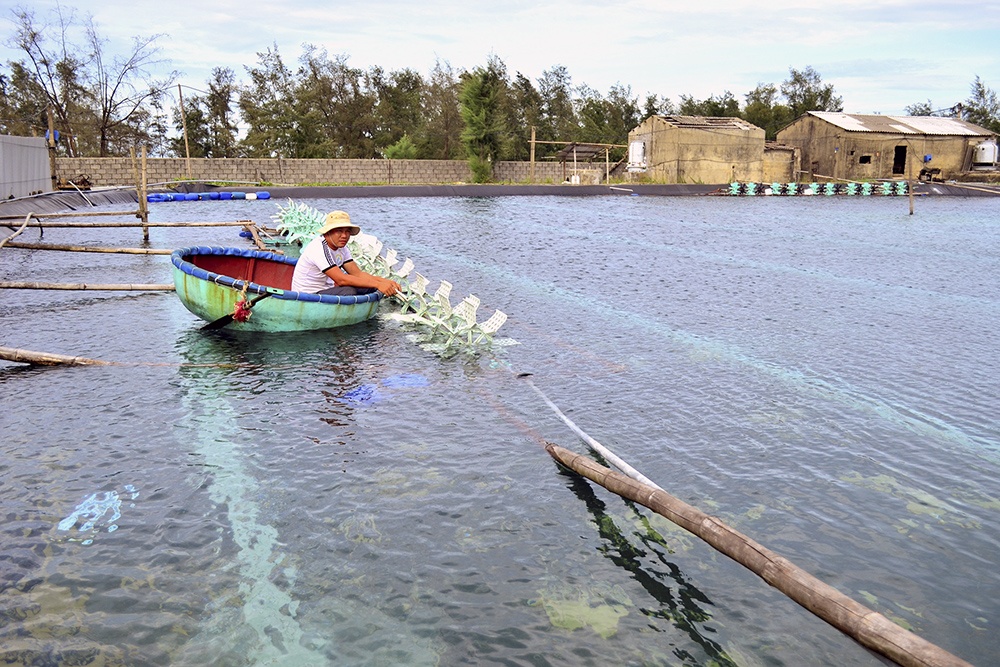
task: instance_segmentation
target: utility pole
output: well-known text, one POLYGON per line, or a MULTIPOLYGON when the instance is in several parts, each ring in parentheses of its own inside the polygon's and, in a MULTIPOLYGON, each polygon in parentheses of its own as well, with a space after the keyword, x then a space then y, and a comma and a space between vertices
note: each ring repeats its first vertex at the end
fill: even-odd
POLYGON ((188 133, 186 121, 186 116, 184 108, 181 84, 178 84, 179 103, 182 119, 182 125, 184 137, 186 158, 186 168, 188 180, 192 178, 189 144, 188 139, 188 133))

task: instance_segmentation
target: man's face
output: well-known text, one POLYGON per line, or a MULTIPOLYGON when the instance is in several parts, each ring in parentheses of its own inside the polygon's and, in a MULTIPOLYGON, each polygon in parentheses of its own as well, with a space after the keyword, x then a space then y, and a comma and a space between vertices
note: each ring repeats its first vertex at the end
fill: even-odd
POLYGON ((351 234, 351 228, 348 228, 338 228, 330 231, 325 234, 324 237, 328 245, 335 250, 342 248, 348 244, 351 234))

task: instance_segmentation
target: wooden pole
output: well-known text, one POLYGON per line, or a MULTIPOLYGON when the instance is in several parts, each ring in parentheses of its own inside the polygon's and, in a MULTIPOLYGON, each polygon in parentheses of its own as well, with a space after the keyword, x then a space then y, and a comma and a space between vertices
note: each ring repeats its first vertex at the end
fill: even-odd
POLYGON ((192 178, 189 144, 185 110, 184 111, 183 97, 181 88, 181 84, 178 84, 179 103, 182 119, 182 126, 185 144, 186 160, 186 168, 188 180, 192 178))
POLYGON ((51 105, 47 110, 48 138, 48 149, 50 164, 50 172, 52 191, 58 190, 58 183, 56 165, 55 130, 54 125, 54 115, 51 105))
MULTIPOLYGON (((144 211, 145 197, 141 183, 135 149, 132 145, 129 149, 132 167, 133 175, 138 202, 138 209, 136 213, 136 217, 142 220, 144 216, 144 211)), ((143 232, 143 241, 148 243, 149 237, 148 225, 142 224, 143 232)))
POLYGON ((6 347, 0 347, 0 358, 12 362, 51 366, 58 365, 112 365, 108 362, 76 356, 77 357, 50 353, 36 352, 22 349, 6 347))
POLYGON ((913 168, 913 163, 916 156, 911 156, 909 168, 908 194, 909 204, 909 215, 914 215, 914 191, 913 168))
POLYGON ((170 255, 173 251, 169 249, 157 249, 137 248, 115 247, 114 248, 70 245, 44 244, 23 243, 13 242, 8 244, 4 247, 39 250, 53 250, 58 251, 127 254, 170 255))
POLYGON ((817 616, 869 648, 891 659, 904 667, 973 667, 968 663, 895 624, 884 616, 860 604, 809 574, 789 561, 712 517, 660 489, 644 484, 549 442, 545 449, 557 462, 614 493, 646 507, 695 535, 723 554, 748 568, 768 583, 817 616))
POLYGON ((268 250, 267 246, 261 238, 255 223, 244 225, 243 229, 251 234, 253 240, 258 249, 263 250, 268 250))
POLYGON ((28 289, 51 290, 92 290, 115 291, 174 291, 176 287, 172 284, 102 284, 80 283, 49 283, 14 281, 0 282, 0 289, 28 289))
POLYGON ((148 186, 147 177, 147 150, 145 144, 141 148, 141 191, 139 194, 139 208, 140 218, 143 223, 144 241, 148 242, 149 238, 148 221, 149 216, 148 211, 147 190, 148 186))
POLYGON ((535 156, 536 130, 535 126, 531 126, 530 153, 529 182, 533 184, 535 181, 535 156))

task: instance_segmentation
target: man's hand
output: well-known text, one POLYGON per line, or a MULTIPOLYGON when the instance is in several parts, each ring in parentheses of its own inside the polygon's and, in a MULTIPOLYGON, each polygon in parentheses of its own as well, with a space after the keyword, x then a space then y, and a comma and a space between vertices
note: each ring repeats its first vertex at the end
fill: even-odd
POLYGON ((383 278, 379 280, 379 283, 377 289, 385 295, 385 296, 390 297, 400 292, 401 290, 399 283, 393 280, 383 278))

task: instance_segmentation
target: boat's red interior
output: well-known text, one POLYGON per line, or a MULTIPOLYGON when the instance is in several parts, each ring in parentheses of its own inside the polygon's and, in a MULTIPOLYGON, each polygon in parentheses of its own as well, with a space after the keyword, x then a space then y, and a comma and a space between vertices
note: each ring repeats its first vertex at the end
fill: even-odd
POLYGON ((220 255, 195 255, 184 258, 196 266, 206 270, 240 280, 249 280, 260 285, 273 287, 285 290, 290 290, 294 265, 262 258, 220 255))

